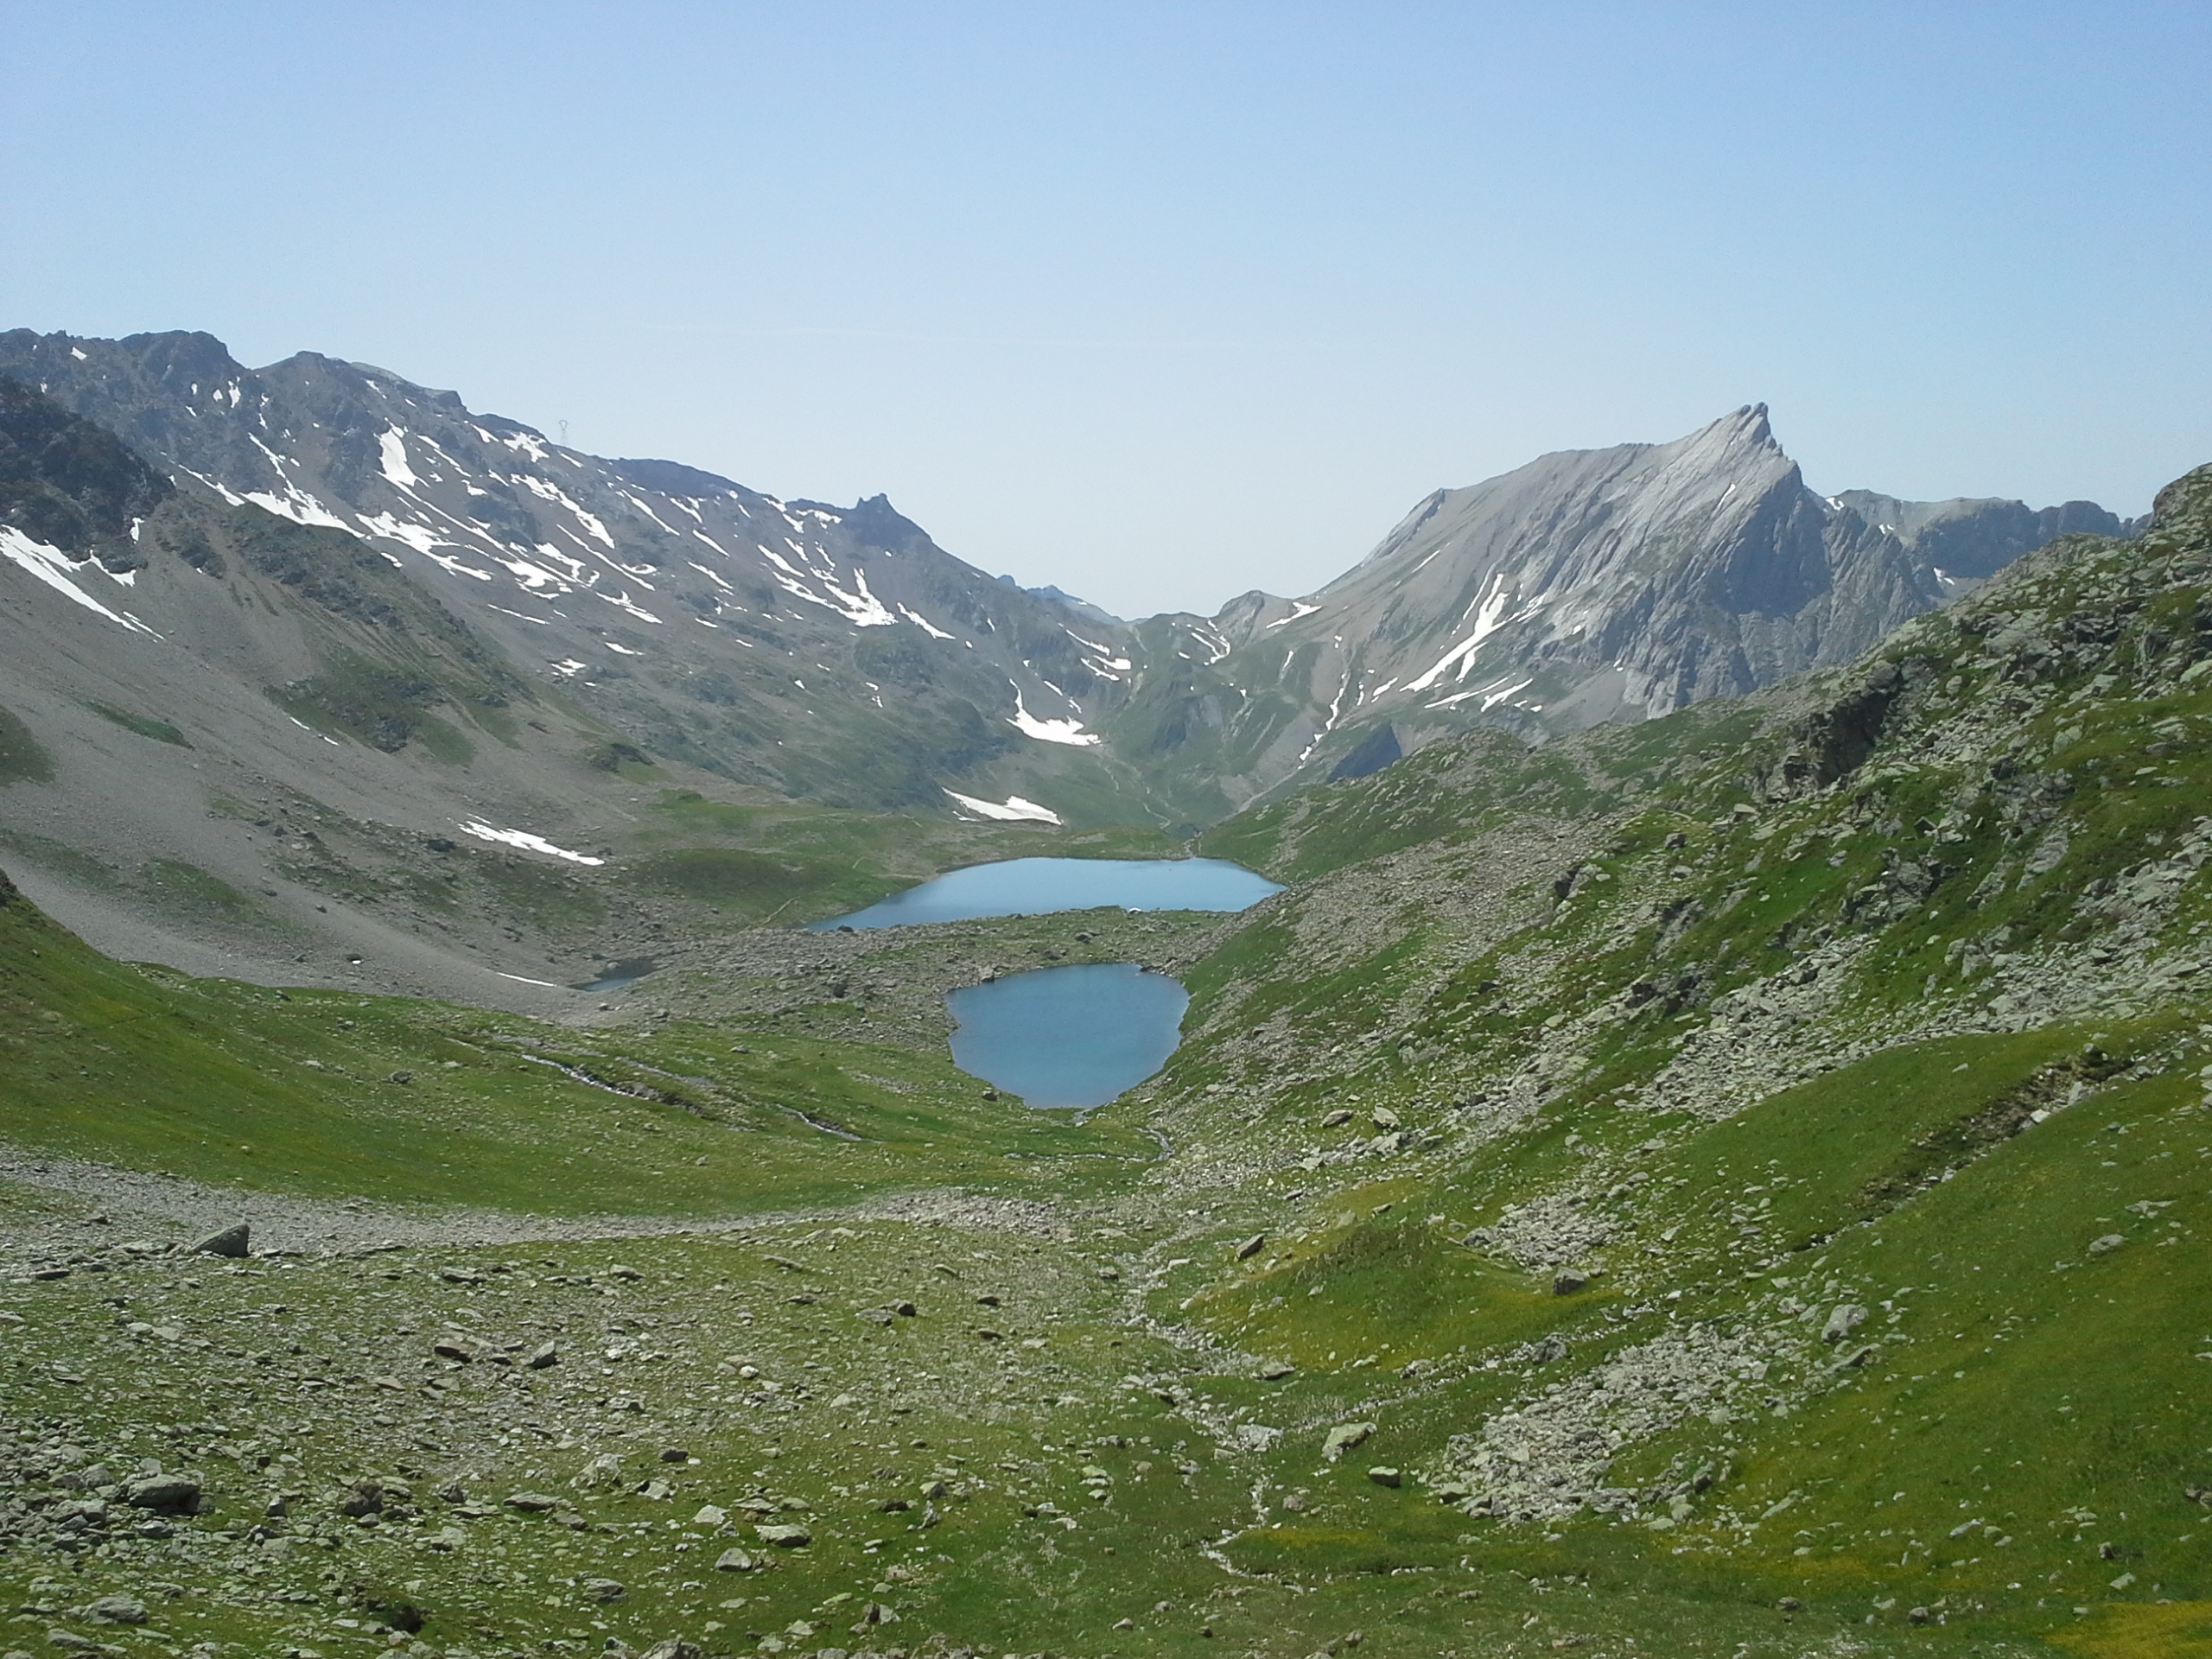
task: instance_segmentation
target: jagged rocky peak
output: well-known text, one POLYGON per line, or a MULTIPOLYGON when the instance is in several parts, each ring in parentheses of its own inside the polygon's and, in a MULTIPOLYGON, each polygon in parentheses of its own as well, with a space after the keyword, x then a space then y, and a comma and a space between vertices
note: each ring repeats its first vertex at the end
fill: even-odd
POLYGON ((1603 721, 1659 715, 1709 696, 1743 694, 1808 667, 1848 660, 1899 623, 1966 591, 2019 555, 2075 531, 2122 534, 2131 527, 2094 503, 2037 510, 2014 501, 1904 502, 1865 493, 1827 499, 1812 491, 1774 434, 1766 405, 1754 402, 1671 442, 1554 452, 1482 482, 1427 495, 1360 563, 1305 601, 1234 601, 1217 621, 1238 650, 1221 668, 1237 684, 1294 688, 1306 705, 1302 717, 1254 742, 1255 785, 1288 753, 1298 766, 1364 766, 1390 742, 1410 750, 1471 721, 1508 725, 1532 740, 1603 721))

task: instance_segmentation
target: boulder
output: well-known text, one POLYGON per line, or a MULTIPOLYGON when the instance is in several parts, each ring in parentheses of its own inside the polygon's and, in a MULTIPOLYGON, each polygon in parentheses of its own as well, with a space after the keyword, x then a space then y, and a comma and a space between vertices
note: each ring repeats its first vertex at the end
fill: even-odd
POLYGON ((87 1618, 98 1623, 128 1625, 139 1625, 147 1623, 149 1614, 143 1602, 128 1595, 110 1594, 99 1597, 87 1605, 85 1611, 87 1618))
POLYGON ((197 1478, 182 1475, 157 1475, 130 1482, 123 1492, 124 1501, 133 1507, 168 1514, 189 1514, 197 1509, 201 1495, 201 1485, 197 1478))
POLYGON ((1868 1318, 1870 1313, 1865 1306, 1853 1304, 1842 1304, 1834 1307, 1827 1319, 1820 1337, 1824 1343, 1834 1344, 1848 1335, 1868 1318))
POLYGON ((191 1247, 193 1252, 226 1257, 242 1258, 247 1256, 250 1249, 251 1230, 249 1223, 241 1220, 203 1238, 191 1247))
POLYGON ((1332 1428, 1325 1436, 1322 1450, 1325 1460, 1332 1463, 1339 1459, 1344 1452, 1361 1445, 1376 1432, 1376 1426, 1370 1421, 1340 1425, 1332 1428))
POLYGON ((809 1547, 812 1541, 810 1530, 804 1526, 793 1523, 767 1523, 755 1526, 754 1532, 763 1543, 779 1548, 793 1548, 809 1547))

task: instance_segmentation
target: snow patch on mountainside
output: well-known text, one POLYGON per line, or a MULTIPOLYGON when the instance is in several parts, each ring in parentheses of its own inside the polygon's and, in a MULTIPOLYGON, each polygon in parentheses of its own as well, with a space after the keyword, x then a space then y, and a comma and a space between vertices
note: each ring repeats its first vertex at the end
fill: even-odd
POLYGON ((969 796, 945 787, 944 791, 961 808, 984 818, 1000 821, 1023 821, 1044 823, 1058 825, 1063 822, 1059 816, 1047 808, 1018 796, 1010 796, 1005 803, 1000 804, 969 796))
POLYGON ((578 865, 597 867, 606 863, 604 859, 563 849, 534 834, 511 829, 498 828, 477 820, 469 820, 459 825, 463 833, 486 842, 511 846, 563 860, 578 865))
MULTIPOLYGON (((14 526, 0 525, 0 555, 38 580, 82 607, 130 631, 158 639, 160 634, 131 614, 111 609, 79 586, 73 578, 79 568, 60 550, 36 541, 14 526)), ((98 569, 97 564, 87 560, 85 568, 98 569)))
POLYGON ((396 425, 387 429, 379 436, 381 470, 385 478, 396 486, 412 493, 420 482, 418 475, 413 471, 410 463, 402 431, 396 425))
POLYGON ((1016 685, 1016 711, 1008 723, 1034 740, 1076 747, 1092 747, 1102 743, 1100 735, 1084 731, 1082 720, 1074 718, 1041 719, 1027 711, 1022 692, 1016 685))

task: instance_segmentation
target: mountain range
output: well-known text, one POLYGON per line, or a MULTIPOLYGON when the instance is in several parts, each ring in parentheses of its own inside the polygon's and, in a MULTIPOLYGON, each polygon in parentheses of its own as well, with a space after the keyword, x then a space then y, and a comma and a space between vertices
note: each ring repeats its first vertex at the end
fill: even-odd
POLYGON ((1357 777, 1469 728, 1498 726, 1532 743, 1602 722, 1648 717, 1843 660, 2059 535, 2136 530, 2099 506, 1815 494, 1752 406, 1672 442, 1552 454, 1487 482, 1431 494, 1344 575, 1300 599, 1249 592, 1216 612, 1122 621, 1053 588, 1026 589, 950 555, 879 495, 847 507, 774 496, 674 461, 593 457, 382 369, 307 353, 251 371, 204 333, 104 339, 0 333, 7 446, 0 481, 0 707, 29 761, 0 827, 41 898, 97 940, 144 936, 148 899, 165 887, 183 933, 160 948, 181 960, 218 925, 255 933, 257 960, 289 929, 315 941, 287 954, 332 969, 408 963, 397 983, 445 989, 448 952, 500 955, 521 979, 562 979, 579 930, 522 920, 510 895, 460 919, 391 900, 406 886, 401 848, 426 837, 507 849, 571 882, 643 847, 647 805, 673 790, 746 809, 791 804, 914 818, 1187 837, 1234 810, 1329 778, 1357 777), (289 829, 315 813, 325 825, 309 848, 359 841, 348 874, 319 868, 289 829))

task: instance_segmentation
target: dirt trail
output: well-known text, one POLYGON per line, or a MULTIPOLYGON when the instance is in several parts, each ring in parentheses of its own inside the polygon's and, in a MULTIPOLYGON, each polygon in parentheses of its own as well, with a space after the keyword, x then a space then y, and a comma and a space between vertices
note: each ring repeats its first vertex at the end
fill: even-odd
POLYGON ((359 1199, 325 1200, 215 1185, 81 1160, 0 1147, 0 1214, 9 1217, 0 1240, 0 1271, 108 1250, 127 1242, 188 1244, 241 1220, 251 1224, 254 1253, 346 1254, 395 1247, 475 1246, 740 1231, 842 1219, 889 1219, 1065 1238, 1073 1219, 1046 1205, 940 1189, 882 1196, 840 1209, 762 1211, 713 1217, 614 1215, 556 1217, 478 1209, 379 1205, 359 1199))

